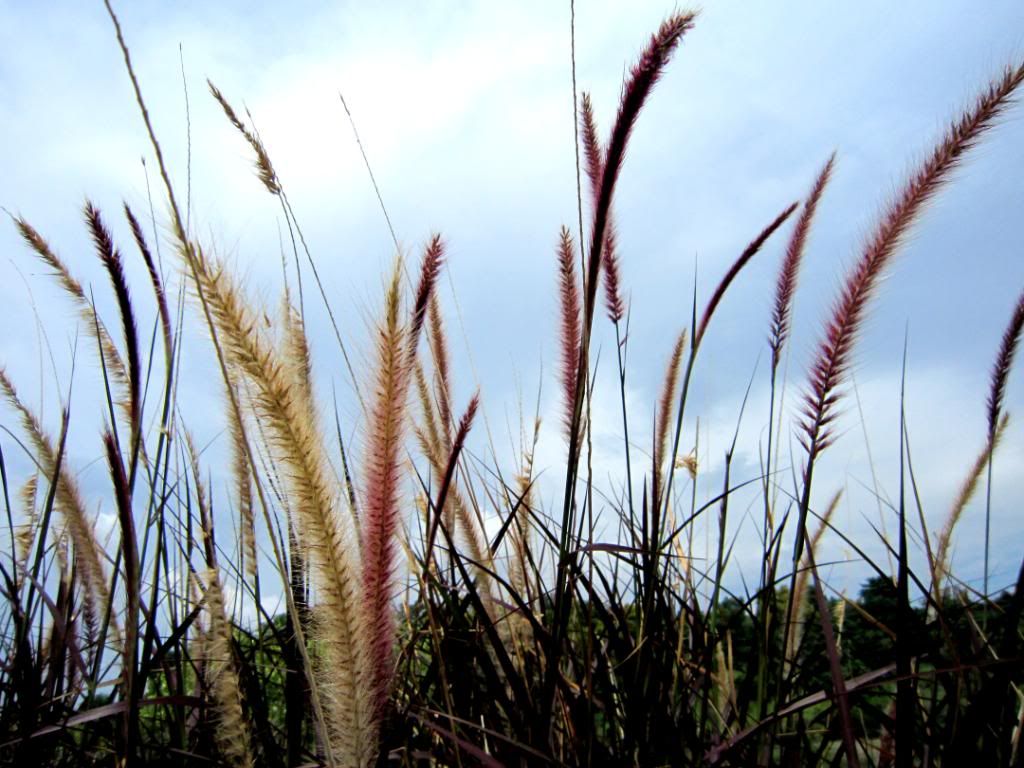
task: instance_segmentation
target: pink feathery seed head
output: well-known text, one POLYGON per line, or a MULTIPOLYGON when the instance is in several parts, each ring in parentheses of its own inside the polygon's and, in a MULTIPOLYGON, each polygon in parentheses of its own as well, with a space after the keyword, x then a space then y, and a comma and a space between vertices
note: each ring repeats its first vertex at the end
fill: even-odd
POLYGON ((772 352, 772 369, 777 368, 783 347, 789 332, 793 296, 795 291, 799 269, 811 224, 820 198, 830 178, 836 156, 833 152, 815 180, 789 241, 778 278, 769 339, 772 352))
MULTIPOLYGON (((591 186, 592 204, 596 207, 598 200, 603 170, 603 152, 598 135, 590 95, 585 92, 582 97, 581 122, 586 172, 591 186)), ((609 210, 606 223, 602 265, 605 275, 605 303, 609 317, 613 323, 617 323, 625 315, 625 306, 619 291, 619 261, 616 247, 617 239, 612 215, 609 210)))
POLYGON ((456 437, 453 444, 461 448, 471 427, 478 409, 480 396, 477 390, 471 398, 461 419, 456 433, 456 437))
POLYGON ((699 326, 693 340, 693 349, 699 347, 710 319, 732 281, 742 269, 761 248, 768 239, 789 217, 797 209, 798 203, 794 202, 775 218, 773 222, 763 229, 755 239, 751 241, 720 281, 702 314, 699 326))
POLYGON ((123 209, 130 226, 133 237, 146 265, 157 302, 163 330, 165 348, 170 356, 173 343, 170 313, 162 279, 153 258, 138 220, 126 202, 123 202, 123 209))
POLYGON ((602 166, 600 189, 596 196, 587 269, 583 279, 587 289, 586 313, 588 325, 592 317, 596 295, 596 282, 599 270, 603 263, 602 254, 615 185, 620 171, 631 132, 638 115, 683 35, 692 28, 696 12, 677 13, 667 19, 653 36, 637 62, 632 68, 623 88, 618 112, 612 130, 602 166))
POLYGON ((440 234, 434 234, 425 249, 409 333, 410 355, 414 355, 420 331, 422 327, 433 290, 443 262, 445 246, 440 234))
POLYGON ((88 199, 84 205, 84 215, 97 251, 104 263, 115 261, 119 262, 121 258, 113 243, 112 239, 103 222, 99 211, 88 199))
MULTIPOLYGON (((395 627, 391 604, 395 563, 395 541, 398 528, 401 455, 407 411, 407 390, 411 375, 411 369, 406 329, 399 320, 396 308, 399 301, 397 266, 385 302, 384 320, 379 329, 376 393, 370 416, 368 442, 366 456, 365 495, 361 519, 363 547, 362 594, 369 638, 369 691, 378 715, 386 700, 391 677, 395 627)), ((427 261, 439 259, 439 246, 434 257, 428 257, 427 261)))
POLYGON ((608 315, 612 323, 618 323, 625 314, 625 304, 620 293, 620 278, 616 231, 609 215, 609 222, 606 228, 605 244, 602 258, 603 262, 605 294, 605 302, 608 315))
POLYGON ((133 417, 138 414, 141 363, 139 357, 138 336, 129 288, 121 254, 116 248, 98 210, 90 201, 86 201, 84 208, 85 217, 98 254, 109 276, 119 307, 125 339, 126 352, 128 359, 128 379, 130 390, 130 398, 133 417))
POLYGON ((593 111, 592 101, 589 93, 583 92, 581 100, 581 106, 580 123, 584 149, 585 167, 591 188, 592 204, 596 206, 603 170, 603 151, 599 137, 593 111))
POLYGON ((906 184, 901 194, 886 206, 876 229, 867 242, 861 257, 850 271, 840 291, 811 369, 801 424, 808 452, 812 454, 824 449, 834 407, 840 397, 839 389, 848 370, 853 347, 863 321, 865 309, 893 255, 926 204, 944 183, 963 156, 1006 108, 1014 91, 1024 80, 1024 64, 1014 68, 1006 68, 1001 77, 993 81, 960 118, 951 124, 945 136, 906 184))
POLYGON ((558 251, 559 271, 559 286, 561 321, 561 369, 565 411, 564 422, 567 432, 571 430, 574 412, 581 340, 580 291, 575 272, 576 257, 574 244, 568 229, 562 226, 558 251))
POLYGON ((434 363, 434 378, 439 417, 443 432, 446 436, 450 435, 452 425, 451 410, 451 392, 449 372, 449 362, 447 345, 439 303, 436 291, 431 296, 428 313, 429 323, 429 332, 428 336, 434 363))
POLYGON ((990 393, 987 400, 989 437, 991 441, 996 432, 1002 407, 1008 375, 1011 369, 1024 324, 1024 293, 1022 293, 1015 306, 1010 322, 1003 335, 998 355, 992 369, 990 393))

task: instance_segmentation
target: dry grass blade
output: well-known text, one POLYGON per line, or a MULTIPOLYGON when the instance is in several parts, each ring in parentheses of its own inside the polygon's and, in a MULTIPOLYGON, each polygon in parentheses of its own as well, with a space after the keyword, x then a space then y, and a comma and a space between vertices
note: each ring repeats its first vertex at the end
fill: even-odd
POLYGON ((752 257, 758 253, 763 245, 797 208, 798 204, 794 202, 781 213, 752 241, 747 246, 723 277, 710 298, 702 314, 701 319, 693 338, 693 349, 699 347, 707 327, 714 312, 731 283, 752 257))
POLYGON ((1009 423, 1009 414, 1003 414, 992 436, 986 441, 986 445, 978 455, 967 476, 963 481, 937 540, 934 557, 933 584, 937 595, 941 587, 942 580, 948 573, 949 561, 953 532, 976 491, 980 480, 993 454, 1002 440, 1009 423))
POLYGON ((821 522, 810 539, 809 546, 809 556, 805 556, 795 583, 794 596, 786 626, 785 658, 792 663, 800 642, 800 638, 803 632, 807 607, 807 586, 811 575, 810 562, 815 553, 826 530, 830 527, 831 521, 842 497, 841 489, 831 497, 824 513, 821 517, 821 522))

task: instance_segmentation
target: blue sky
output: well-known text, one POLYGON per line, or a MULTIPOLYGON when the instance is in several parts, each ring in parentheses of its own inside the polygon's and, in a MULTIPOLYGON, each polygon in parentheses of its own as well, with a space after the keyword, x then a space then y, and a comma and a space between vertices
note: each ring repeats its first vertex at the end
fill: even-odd
MULTIPOLYGON (((248 287, 272 306, 280 289, 279 210, 252 175, 249 153, 204 89, 207 76, 237 105, 248 105, 294 205, 346 335, 363 361, 393 246, 337 94, 345 92, 401 243, 414 257, 433 230, 449 242, 448 273, 443 283, 461 401, 480 384, 488 428, 509 473, 508 423, 518 430, 518 386, 529 410, 539 384, 545 432, 537 463, 548 468, 541 493, 554 500, 564 447, 558 424, 555 246, 559 226, 576 222, 568 3, 127 3, 117 7, 178 191, 184 195, 188 153, 180 44, 190 103, 192 231, 246 275, 248 287)), ((1011 3, 707 3, 637 124, 615 200, 624 286, 631 309, 628 402, 638 450, 646 449, 652 407, 674 333, 688 324, 695 266, 699 305, 747 241, 790 202, 802 198, 828 153, 838 151, 837 169, 821 205, 801 276, 787 371, 791 412, 835 288, 884 202, 960 109, 1005 64, 1023 57, 1024 5, 1011 3)), ((860 400, 847 399, 838 444, 827 454, 816 483, 819 501, 847 488, 836 522, 877 558, 879 506, 866 486, 893 500, 898 490, 898 390, 904 332, 909 331, 908 417, 915 467, 929 525, 940 527, 960 480, 984 440, 988 371, 1013 305, 1024 285, 1024 108, 1017 107, 989 134, 921 220, 878 295, 858 347, 854 371, 860 400)), ((99 205, 126 244, 116 213, 122 199, 147 211, 143 156, 156 191, 155 166, 102 3, 57 2, 40 5, 0 0, 0 205, 28 217, 95 291, 102 312, 112 310, 79 215, 86 195, 99 205)), ((738 279, 713 321, 699 361, 691 413, 700 417, 701 495, 712 495, 748 380, 755 375, 735 475, 755 477, 766 414, 766 328, 785 229, 738 279)), ((72 314, 8 225, 0 226, 0 291, 8 332, 0 336, 0 358, 27 395, 56 416, 54 378, 30 304, 30 288, 64 386, 75 332, 72 314)), ((671 4, 579 2, 577 8, 577 85, 593 94, 602 132, 610 127, 623 74, 671 4)), ((995 466, 993 584, 1004 585, 1015 576, 1024 537, 1024 428, 1014 421, 995 466)), ((594 406, 596 475, 607 486, 622 482, 613 330, 602 318, 595 341, 601 351, 594 406)), ((182 413, 202 441, 219 440, 222 406, 200 324, 189 319, 182 413)), ((88 486, 102 496, 100 419, 92 352, 80 344, 72 454, 88 486)), ((346 429, 358 438, 360 420, 321 310, 312 310, 320 391, 327 403, 336 386, 346 429)), ((960 576, 973 582, 981 571, 981 506, 974 504, 962 522, 955 555, 960 576)), ((753 579, 754 523, 742 501, 733 506, 738 573, 753 579)), ((838 589, 856 583, 867 571, 856 563, 829 570, 838 589)), ((1022 412, 1024 376, 1012 375, 1006 408, 1022 412)), ((131 264, 137 294, 149 321, 141 264, 131 264)), ((821 559, 844 559, 848 552, 828 538, 821 559)), ((690 422, 682 444, 692 446, 697 424, 690 422)), ((481 421, 475 448, 487 450, 481 421)))

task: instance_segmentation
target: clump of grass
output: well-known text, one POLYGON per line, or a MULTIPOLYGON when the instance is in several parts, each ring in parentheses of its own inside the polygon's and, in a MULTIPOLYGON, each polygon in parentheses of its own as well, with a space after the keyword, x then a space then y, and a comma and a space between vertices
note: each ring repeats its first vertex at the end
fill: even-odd
MULTIPOLYGON (((790 332, 799 270, 836 158, 828 157, 801 206, 790 203, 744 247, 698 311, 695 292, 690 328, 675 335, 653 412, 648 469, 635 494, 627 385, 628 316, 612 208, 633 125, 696 15, 676 12, 656 31, 627 75, 607 143, 600 140, 590 98, 584 93, 578 118, 590 221, 578 244, 564 227, 557 242, 558 355, 566 475, 556 510, 536 488, 540 415, 520 427, 519 448, 510 471, 469 444, 481 402, 477 392, 459 413, 453 400, 454 373, 436 285, 446 260, 441 236, 428 238, 413 291, 405 298, 403 257, 397 253, 371 338, 370 370, 351 374, 365 420, 361 450, 346 447, 340 411, 335 411, 338 459, 318 400, 301 283, 300 252, 317 272, 267 145, 211 83, 211 95, 252 151, 258 180, 277 200, 292 237, 299 300, 286 280, 277 320, 264 316, 225 263, 187 231, 117 18, 110 13, 165 186, 181 296, 177 318, 137 217, 124 206, 132 237, 147 269, 157 310, 148 357, 124 260, 97 206, 86 203, 86 225, 114 296, 121 334, 112 334, 82 286, 41 235, 20 217, 14 224, 33 253, 48 266, 95 343, 107 403, 102 445, 117 525, 107 554, 67 457, 68 411, 55 441, 0 366, 0 384, 34 464, 12 503, 3 451, 0 470, 13 552, 0 566, 0 636, 9 662, 0 667, 0 762, 22 765, 139 764, 185 765, 198 760, 230 765, 516 764, 903 765, 981 757, 988 765, 1018 762, 1024 565, 1014 590, 995 600, 984 594, 958 589, 949 563, 957 525, 1007 434, 1006 387, 1024 321, 1024 298, 1018 301, 998 352, 987 403, 987 437, 933 546, 922 509, 920 531, 911 527, 901 486, 898 544, 882 539, 898 564, 888 573, 834 522, 839 493, 820 511, 811 504, 815 463, 837 440, 836 420, 859 334, 877 286, 914 221, 1024 81, 1024 66, 1007 69, 954 124, 882 214, 841 287, 811 365, 796 433, 804 449, 792 499, 776 481, 784 432, 778 369, 790 332), (744 268, 795 217, 775 284, 768 327, 771 390, 763 474, 744 484, 731 477, 740 426, 725 456, 721 490, 703 498, 698 483, 709 476, 683 418, 700 348, 711 342, 710 322, 744 268), (212 465, 187 430, 188 408, 176 398, 185 292, 204 319, 223 379, 230 480, 210 483, 212 465), (623 488, 603 489, 590 468, 593 325, 602 281, 605 313, 615 329, 623 429, 623 488), (764 494, 759 578, 753 590, 735 594, 729 522, 737 492, 748 483, 764 494), (823 536, 838 538, 876 573, 857 599, 829 597, 817 561, 823 536), (698 526, 713 514, 714 562, 704 565, 693 547, 698 526), (925 543, 929 574, 915 575, 907 549, 917 535, 925 543), (274 616, 261 597, 278 588, 285 612, 274 616), (618 538, 599 535, 601 516, 618 518, 618 538), (793 537, 792 568, 781 568, 787 524, 793 537), (147 392, 158 389, 163 411, 147 418, 147 392), (409 588, 402 592, 399 551, 406 554, 409 588), (237 512, 234 532, 222 510, 237 512)), ((900 453, 914 483, 903 429, 900 453)), ((333 324, 345 363, 346 342, 333 324)))

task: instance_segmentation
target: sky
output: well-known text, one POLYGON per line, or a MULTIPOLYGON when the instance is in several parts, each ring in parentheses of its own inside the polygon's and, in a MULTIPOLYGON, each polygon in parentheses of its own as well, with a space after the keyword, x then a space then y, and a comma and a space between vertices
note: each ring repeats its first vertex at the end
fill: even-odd
MULTIPOLYGON (((480 387, 484 413, 469 448, 486 456, 489 436, 505 473, 511 473, 521 410, 529 423, 539 387, 544 428, 536 459, 545 504, 557 509, 565 452, 560 419, 555 244, 562 224, 578 231, 569 6, 566 2, 439 2, 115 3, 179 197, 188 196, 192 234, 245 276, 249 291, 274 308, 281 289, 281 211, 253 174, 250 153, 205 89, 209 77, 236 106, 247 105, 288 194, 362 375, 372 355, 371 331, 395 248, 338 93, 345 96, 400 244, 412 265, 433 232, 441 232, 449 248, 441 295, 453 341, 457 404, 480 387)), ((654 402, 674 336, 688 324, 695 289, 699 307, 742 248, 790 202, 802 199, 829 153, 837 151, 837 166, 819 209, 802 271, 786 368, 786 414, 792 414, 832 299, 883 205, 965 105, 1004 65, 1024 59, 1024 6, 1018 2, 736 3, 706 3, 637 122, 615 198, 623 286, 630 310, 626 397, 638 457, 647 450, 654 402)), ((988 372, 1024 280, 1024 107, 1017 106, 990 132, 923 216, 885 279, 856 347, 853 380, 838 426, 840 439, 823 458, 815 483, 817 504, 845 489, 835 524, 885 567, 876 527, 892 531, 899 488, 899 393, 904 341, 907 345, 906 408, 915 476, 928 526, 940 528, 962 478, 985 440, 988 372)), ((95 294, 100 313, 114 317, 108 289, 81 220, 84 199, 99 205, 122 245, 130 241, 117 213, 123 199, 145 214, 150 184, 168 273, 175 269, 152 155, 103 3, 0 1, 0 206, 33 222, 95 294)), ((699 498, 713 496, 749 383, 733 477, 757 478, 767 415, 767 330, 775 276, 789 229, 784 228, 740 275, 715 316, 699 358, 682 447, 699 443, 699 498)), ((73 314, 5 218, 0 224, 1 362, 53 427, 77 340, 71 457, 105 514, 98 371, 73 314)), ((610 130, 624 73, 672 4, 580 2, 575 7, 576 83, 594 98, 599 129, 610 130)), ((992 584, 1001 588, 1015 579, 1024 539, 1024 425, 1014 420, 994 465, 992 584)), ((223 403, 202 326, 191 306, 181 390, 182 414, 215 463, 223 444, 223 403)), ((622 444, 613 327, 600 316, 594 341, 598 358, 593 408, 595 477, 607 490, 622 486, 622 444)), ((358 445, 363 424, 321 305, 309 305, 319 393, 327 407, 336 393, 344 431, 358 445)), ((755 579, 759 506, 738 495, 728 525, 736 539, 732 588, 755 579)), ((953 558, 958 576, 978 587, 982 570, 983 506, 975 502, 962 520, 953 558)), ((819 557, 831 588, 851 591, 870 572, 836 536, 826 536, 819 557)), ((145 329, 152 320, 142 265, 128 260, 145 329)), ((1005 407, 1016 416, 1024 402, 1024 375, 1012 373, 1005 407)), ((782 438, 787 466, 803 460, 787 424, 782 438)), ((6 433, 3 448, 15 469, 29 466, 6 433)), ((701 523, 695 547, 709 546, 701 523)))

